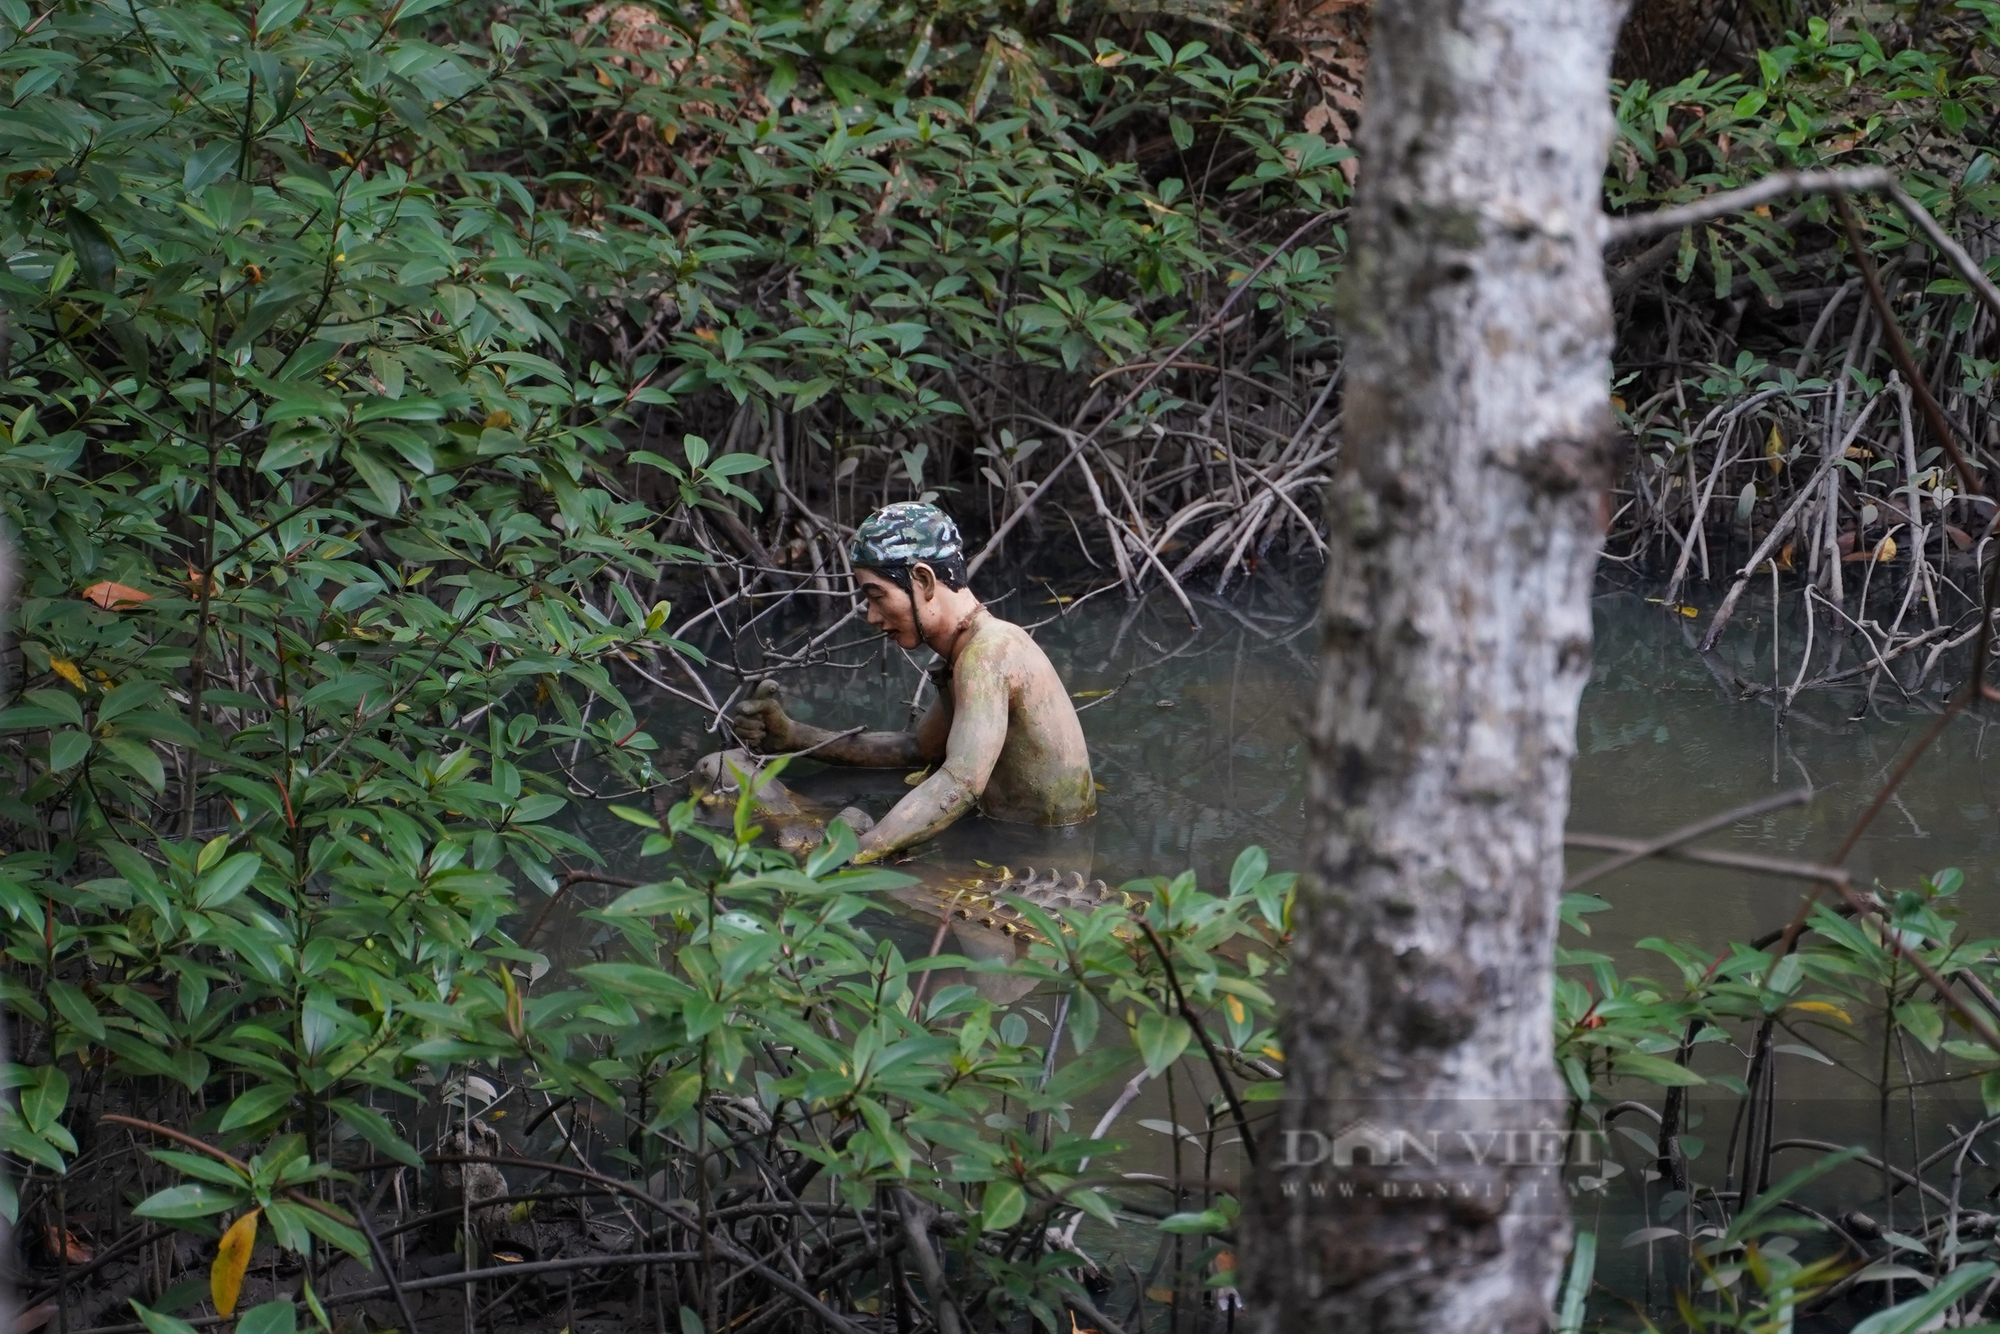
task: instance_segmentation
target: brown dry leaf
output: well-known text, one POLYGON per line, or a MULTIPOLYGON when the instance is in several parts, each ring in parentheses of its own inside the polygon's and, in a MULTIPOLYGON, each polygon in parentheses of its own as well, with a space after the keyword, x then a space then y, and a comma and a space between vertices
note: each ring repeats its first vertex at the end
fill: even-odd
POLYGON ((260 1209, 251 1209, 233 1223, 225 1232, 219 1244, 217 1254, 211 1268, 210 1283, 211 1294, 218 1314, 225 1318, 232 1315, 240 1295, 244 1279, 254 1248, 260 1209))
MULTIPOLYGON (((1279 11, 1271 35, 1293 52, 1317 96, 1303 118, 1303 127, 1337 147, 1353 142, 1364 94, 1372 9, 1366 0, 1293 0, 1279 11)), ((1344 174, 1352 165, 1351 160, 1341 164, 1344 174)))
MULTIPOLYGON (((731 58, 723 45, 692 45, 652 6, 636 3, 596 3, 583 12, 578 44, 606 51, 592 71, 600 85, 614 85, 613 69, 635 76, 641 84, 679 95, 676 119, 662 124, 652 115, 612 109, 592 110, 584 118, 584 129, 602 151, 640 181, 674 177, 678 167, 690 180, 725 147, 723 136, 703 126, 704 117, 718 117, 755 125, 775 110, 762 91, 763 76, 731 58)), ((601 217, 603 206, 600 196, 556 191, 549 195, 551 205, 564 208, 580 219, 601 217)), ((673 222, 687 212, 690 204, 679 191, 667 191, 649 201, 662 210, 662 221, 673 222)), ((725 0, 715 8, 731 17, 744 17, 740 0, 725 0)))
POLYGON ((53 1302, 47 1302, 22 1312, 16 1318, 13 1325, 13 1334, 29 1334, 45 1326, 54 1318, 58 1311, 58 1305, 53 1302))
POLYGON ((47 1230, 47 1238, 50 1252, 54 1254, 60 1247, 68 1264, 77 1265, 88 1263, 94 1258, 94 1252, 74 1232, 60 1231, 51 1225, 47 1230))
POLYGON ((138 606, 152 599, 153 595, 120 583, 106 581, 89 586, 81 591, 81 597, 107 610, 117 610, 138 606))

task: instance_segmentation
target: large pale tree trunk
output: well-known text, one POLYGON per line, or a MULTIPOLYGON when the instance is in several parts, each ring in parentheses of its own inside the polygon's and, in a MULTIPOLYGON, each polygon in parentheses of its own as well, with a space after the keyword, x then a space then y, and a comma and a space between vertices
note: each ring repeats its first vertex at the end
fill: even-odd
POLYGON ((1311 867, 1297 911, 1284 1130, 1267 1145, 1246 1219, 1249 1315, 1260 1331, 1535 1331, 1545 1328, 1569 1233, 1567 1211, 1549 1175, 1527 1164, 1562 1139, 1563 1094, 1550 1050, 1552 961, 1575 719, 1590 654, 1590 593, 1612 467, 1608 296, 1599 258, 1601 177, 1612 127, 1606 80, 1622 5, 1614 0, 1384 0, 1376 12, 1349 285, 1342 306, 1348 381, 1343 464, 1332 489, 1313 781, 1311 867), (1338 1161, 1358 1140, 1371 1143, 1350 1168, 1338 1161))

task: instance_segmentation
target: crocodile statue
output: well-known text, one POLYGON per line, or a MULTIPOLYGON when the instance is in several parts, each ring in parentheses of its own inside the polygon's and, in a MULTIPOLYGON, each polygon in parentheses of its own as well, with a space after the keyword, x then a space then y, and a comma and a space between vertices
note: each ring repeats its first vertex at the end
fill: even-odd
MULTIPOLYGON (((919 882, 892 892, 899 901, 927 915, 969 928, 981 928, 1011 937, 1036 937, 1037 929, 1007 898, 1016 896, 1045 911, 1079 910, 1090 913, 1111 905, 1135 906, 1138 898, 1076 871, 1037 871, 1031 866, 1018 873, 1007 867, 980 867, 971 874, 921 863, 904 863, 898 868, 916 875, 919 882)), ((818 846, 831 819, 842 819, 859 834, 873 825, 870 816, 852 806, 835 813, 797 793, 766 772, 747 751, 738 749, 705 755, 694 767, 690 790, 712 819, 732 818, 744 778, 751 782, 756 819, 780 848, 798 855, 818 846)))
MULTIPOLYGON (((950 877, 940 884, 925 883, 915 887, 925 902, 917 905, 938 916, 996 930, 1010 936, 1036 936, 1040 933, 1008 898, 1017 897, 1038 908, 1054 913, 1072 909, 1092 913, 1109 906, 1137 907, 1141 900, 1126 891, 1112 889, 1099 879, 1086 880, 1080 871, 1065 875, 1053 869, 1040 876, 1031 865, 1019 874, 1002 865, 975 877, 950 877)), ((903 899, 911 903, 916 895, 903 899)))
POLYGON ((695 765, 690 777, 690 791, 710 819, 732 820, 744 778, 752 784, 754 816, 781 849, 800 856, 824 841, 826 825, 836 818, 844 820, 858 834, 873 826, 872 817, 852 806, 835 814, 786 787, 746 750, 734 749, 704 755, 695 765))

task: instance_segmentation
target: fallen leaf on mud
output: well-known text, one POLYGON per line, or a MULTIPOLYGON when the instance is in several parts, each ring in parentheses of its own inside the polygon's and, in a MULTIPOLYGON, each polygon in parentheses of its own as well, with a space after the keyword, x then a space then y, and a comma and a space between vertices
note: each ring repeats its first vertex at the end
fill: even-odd
POLYGON ((52 1225, 47 1230, 47 1240, 50 1253, 55 1254, 60 1247, 68 1264, 76 1265, 90 1262, 95 1257, 92 1249, 79 1239, 74 1232, 60 1231, 52 1225))

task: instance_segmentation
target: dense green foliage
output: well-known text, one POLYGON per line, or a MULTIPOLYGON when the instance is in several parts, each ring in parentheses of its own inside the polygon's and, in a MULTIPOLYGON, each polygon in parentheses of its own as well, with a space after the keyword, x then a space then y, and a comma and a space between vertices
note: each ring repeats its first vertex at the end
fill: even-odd
MULTIPOLYGON (((162 5, 1 1, 0 492, 23 572, 0 736, 0 901, 17 1099, 0 1132, 26 1183, 9 1207, 48 1227, 60 1183, 197 1231, 251 1207, 279 1245, 314 1259, 369 1255, 348 1211, 364 1160, 430 1166, 506 1089, 551 1115, 510 1149, 580 1161, 558 1104, 623 1129, 598 1144, 670 1227, 705 1235, 713 1198, 769 1169, 877 1218, 898 1187, 944 1212, 965 1311, 1064 1329, 1084 1262, 1057 1242, 1077 1219, 1191 1238, 1170 1281, 1224 1284, 1233 1202, 1205 1189, 1117 1190, 1116 1145, 1070 1119, 1081 1096, 1137 1075, 1179 1080, 1188 1121, 1165 1134, 1207 1156, 1236 1133, 1230 1099, 1274 1094, 1268 979, 1289 883, 1247 852, 1224 894, 1181 879, 1136 885, 1131 907, 1038 927, 1035 1000, 1003 1008, 960 986, 923 996, 926 971, 864 917, 898 876, 843 869, 840 842, 804 864, 695 823, 693 806, 635 819, 670 867, 590 919, 616 933, 604 959, 569 974, 534 948, 544 910, 598 855, 567 827, 573 800, 656 788, 668 772, 627 695, 635 665, 709 681, 664 601, 714 560, 698 516, 781 500, 780 451, 743 423, 793 421, 794 488, 838 502, 840 483, 1022 495, 1044 399, 1086 410, 1098 376, 1161 356, 1284 236, 1347 198, 1346 151, 1293 129, 1292 69, 1227 32, 1199 41, 1181 24, 1041 30, 988 6, 642 11, 358 0, 162 5), (153 1120, 212 1141, 109 1170, 104 1112, 153 1120)), ((1609 201, 1620 210, 1677 202, 1782 166, 1882 158, 1912 170, 1924 201, 1962 226, 2000 205, 1991 157, 1970 138, 2000 110, 1985 60, 2000 7, 1954 10, 1967 53, 1895 50, 1814 22, 1745 74, 1623 89, 1609 201)), ((1899 1034, 1987 1069, 1993 1054, 1944 1041, 1945 1020, 1875 935, 1827 915, 1805 953, 1674 959, 1682 987, 1619 979, 1600 958, 1559 991, 1559 1039, 1580 1113, 1603 1115, 1612 1078, 1750 1092, 1687 1054, 1730 1033, 1874 1006, 1899 1034)), ((1243 330, 1189 354, 1280 386, 1327 345, 1339 228, 1287 252, 1261 277, 1243 330)), ((1798 221, 1756 215, 1680 237, 1664 281, 1726 299, 1820 278, 1793 242, 1826 218, 1816 203, 1798 221)), ((1768 1218, 1690 1186, 1672 1206, 1717 1273, 1759 1285, 1742 1323, 1779 1313, 1830 1273, 1740 1247, 1768 1218)), ((1735 346, 1681 386, 1701 409, 1773 386, 1801 416, 1829 390, 1735 346)), ((1933 908, 1935 886, 1893 904, 1911 945, 1946 970, 1975 962, 1933 908)), ((1159 388, 1120 427, 1161 437, 1200 406, 1159 388)), ((1657 469, 1676 477, 1700 441, 1647 417, 1657 469)), ((1956 409, 1986 402, 1995 362, 1967 342, 1956 409)), ((1962 287, 1927 284, 1936 335, 1971 326, 1962 287)), ((751 1278, 725 1300, 739 1306, 799 1299, 751 1278)), ((856 1268, 824 1300, 886 1300, 856 1268)), ((1885 254, 1909 234, 1884 212, 1869 219, 1885 254)), ((1207 436, 1177 484, 1209 486, 1207 436)))
MULTIPOLYGON (((1148 887, 1155 951, 1122 912, 1045 930, 1037 966, 1066 1001, 1072 1061, 963 987, 913 1001, 914 967, 855 920, 892 876, 791 861, 692 826, 684 805, 655 842, 689 860, 607 911, 627 949, 571 978, 530 947, 540 907, 596 854, 557 820, 575 792, 636 792, 662 780, 622 685, 627 662, 701 664, 655 596, 694 563, 692 511, 737 502, 766 461, 687 438, 667 455, 631 446, 633 413, 707 388, 837 404, 861 428, 943 410, 913 375, 941 344, 1076 367, 1144 346, 1179 316, 1164 300, 1218 265, 1198 190, 1151 187, 1075 142, 1072 106, 1051 95, 956 104, 826 80, 785 116, 747 123, 700 71, 662 78, 695 34, 635 65, 570 8, 521 9, 479 24, 477 8, 400 3, 28 7, 7 0, 0 58, 13 90, 0 125, 10 204, 0 222, 7 378, 0 474, 23 573, 11 705, 0 715, 6 982, 19 1102, 0 1132, 27 1174, 22 1209, 52 1227, 56 1182, 141 1202, 138 1216, 189 1228, 250 1206, 284 1249, 369 1260, 345 1201, 359 1159, 416 1164, 481 1112, 480 1085, 576 1099, 640 1130, 609 1152, 686 1198, 706 1188, 711 1157, 753 1171, 728 1118, 750 1097, 788 1174, 809 1158, 835 1195, 865 1202, 883 1182, 907 1182, 964 1218, 968 1310, 1031 1311, 1053 1329, 1077 1259, 1051 1250, 1042 1226, 1065 1212, 1115 1218, 1063 1108, 1113 1072, 1163 1074, 1189 1051, 1188 1005, 1215 1006, 1230 1080, 1268 1071, 1264 957, 1217 947, 1276 922, 1286 882, 1247 855, 1228 897, 1203 896, 1187 879, 1148 887), (633 181, 568 173, 589 118, 617 126, 638 105, 718 144, 699 185, 703 217, 670 225, 617 200, 633 181), (102 1113, 134 1115, 211 1138, 209 1155, 155 1141, 152 1161, 107 1171, 102 1113), (760 305, 734 297, 774 272, 793 284, 760 305), (898 213, 884 187, 921 176, 925 185, 898 213)), ((1262 80, 1188 48, 1126 56, 1078 52, 1085 101, 1151 98, 1262 151, 1241 191, 1295 182, 1262 80)), ((729 69, 755 57, 790 79, 799 23, 715 19, 701 49, 729 69)), ((1197 1198, 1182 1232, 1224 1226, 1197 1198)), ((559 1157, 561 1117, 531 1147, 559 1157)))
MULTIPOLYGON (((1585 1181, 1578 1225, 1598 1230, 1637 1216, 1622 1242, 1658 1253, 1685 1328, 1699 1331, 1780 1329, 1800 1311, 1852 1290, 1872 1260, 1799 1203, 1814 1182, 1837 1172, 1847 1200, 1876 1198, 1888 1246, 1870 1274, 1920 1277, 1937 1301, 1928 1315, 1973 1297, 2000 1255, 1991 1237, 1956 1219, 1986 1188, 1987 1164, 1972 1167, 1963 1155, 1979 1130, 1926 1131, 1945 1145, 1917 1152, 1919 1109, 1957 1098, 2000 1114, 2000 1055, 1955 1005, 1939 995, 1934 978, 1983 996, 2000 977, 2000 941, 1976 935, 1960 920, 1961 872, 1947 869, 1908 890, 1873 892, 1865 916, 1822 902, 1813 907, 1793 950, 1777 939, 1710 950, 1655 937, 1637 943, 1667 967, 1664 979, 1621 974, 1610 955, 1589 949, 1562 949, 1556 994, 1558 1059, 1584 1124, 1599 1127, 1608 1146, 1605 1166, 1585 1181), (1881 1199, 1874 1189, 1886 1170, 1923 1184, 1929 1199, 1881 1199), (1852 1113, 1865 1109, 1877 1158, 1826 1141, 1853 1134, 1852 1113), (1825 1127, 1779 1112, 1815 1101, 1839 1109, 1825 1127), (1656 1109, 1625 1097, 1642 1082, 1665 1090, 1656 1109)), ((1588 935, 1587 915, 1610 906, 1589 895, 1571 895, 1565 922, 1588 935)))

